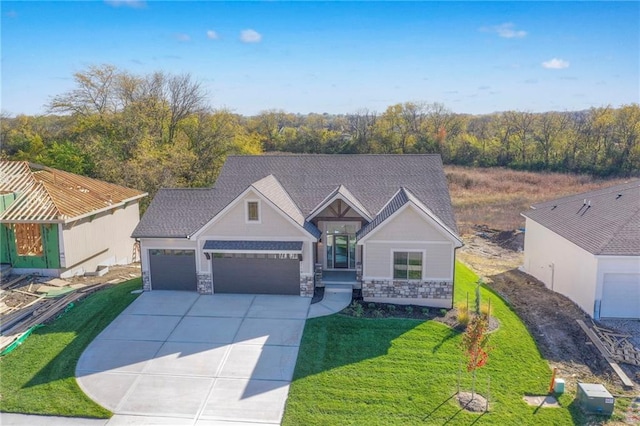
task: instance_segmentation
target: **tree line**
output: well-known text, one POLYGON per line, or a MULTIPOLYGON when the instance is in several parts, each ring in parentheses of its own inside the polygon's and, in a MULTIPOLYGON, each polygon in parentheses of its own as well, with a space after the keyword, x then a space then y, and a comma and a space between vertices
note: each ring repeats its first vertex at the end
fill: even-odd
POLYGON ((341 154, 348 153, 439 153, 445 164, 485 167, 496 166, 531 170, 585 173, 603 176, 637 175, 640 170, 640 105, 632 104, 615 108, 607 106, 576 112, 546 112, 508 111, 482 115, 456 114, 440 103, 410 102, 392 105, 382 112, 364 109, 345 115, 315 114, 300 115, 278 110, 265 111, 255 116, 246 117, 224 109, 215 109, 206 103, 207 94, 202 85, 188 74, 176 75, 160 72, 138 76, 110 65, 90 66, 74 75, 74 89, 51 98, 47 106, 48 114, 39 116, 2 116, 0 137, 2 158, 31 161, 148 191, 152 196, 160 187, 200 187, 212 185, 227 155, 276 152, 341 154))

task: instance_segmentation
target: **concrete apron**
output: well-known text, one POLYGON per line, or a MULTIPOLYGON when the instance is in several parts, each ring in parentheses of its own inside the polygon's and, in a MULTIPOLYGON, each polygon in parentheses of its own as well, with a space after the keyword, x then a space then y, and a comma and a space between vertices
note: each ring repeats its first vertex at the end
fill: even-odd
POLYGON ((124 311, 92 342, 81 356, 76 369, 77 380, 83 391, 98 403, 115 413, 108 425, 133 424, 211 425, 280 424, 294 370, 305 322, 309 309, 310 299, 295 296, 253 295, 225 295, 203 296, 190 292, 156 291, 143 294, 124 311))

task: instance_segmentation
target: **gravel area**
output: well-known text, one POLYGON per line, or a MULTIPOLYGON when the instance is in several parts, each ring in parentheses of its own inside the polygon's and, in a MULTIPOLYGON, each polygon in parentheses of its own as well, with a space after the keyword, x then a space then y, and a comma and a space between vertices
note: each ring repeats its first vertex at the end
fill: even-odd
POLYGON ((618 331, 618 332, 631 335, 629 339, 634 345, 638 349, 640 350, 640 320, 622 319, 607 319, 598 321, 603 327, 618 331))

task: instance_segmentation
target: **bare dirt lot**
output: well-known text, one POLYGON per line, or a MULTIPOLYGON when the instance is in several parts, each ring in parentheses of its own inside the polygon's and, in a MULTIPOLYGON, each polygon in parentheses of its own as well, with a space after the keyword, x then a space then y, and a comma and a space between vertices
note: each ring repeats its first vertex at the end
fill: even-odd
MULTIPOLYGON (((578 382, 604 383, 611 393, 626 394, 619 379, 605 360, 576 322, 577 318, 590 325, 591 320, 580 308, 567 298, 546 288, 541 282, 517 269, 523 262, 523 252, 518 250, 519 240, 518 233, 499 232, 476 227, 476 233, 463 236, 466 245, 458 251, 458 258, 470 267, 486 281, 487 285, 503 297, 520 317, 526 325, 537 344, 542 356, 548 360, 552 368, 557 366, 559 376, 565 379, 568 390, 574 390, 578 382)), ((640 389, 640 368, 624 364, 620 364, 630 378, 636 382, 635 393, 640 389)))

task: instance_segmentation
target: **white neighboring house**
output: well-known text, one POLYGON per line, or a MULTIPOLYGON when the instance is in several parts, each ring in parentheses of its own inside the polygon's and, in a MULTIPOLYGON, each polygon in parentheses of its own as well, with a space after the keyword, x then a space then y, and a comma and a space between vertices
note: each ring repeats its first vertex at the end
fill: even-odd
POLYGON ((158 192, 133 234, 141 243, 142 275, 145 290, 176 290, 197 291, 203 294, 222 293, 249 293, 288 294, 312 297, 315 287, 330 282, 348 284, 362 291, 364 300, 450 308, 453 302, 455 250, 463 244, 458 235, 440 155, 265 155, 228 157, 213 189, 165 189, 158 192))
POLYGON ((631 182, 538 204, 522 214, 526 219, 524 270, 544 283, 547 287, 568 297, 594 318, 625 318, 640 319, 640 179, 631 182))

